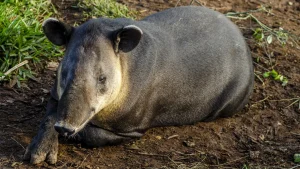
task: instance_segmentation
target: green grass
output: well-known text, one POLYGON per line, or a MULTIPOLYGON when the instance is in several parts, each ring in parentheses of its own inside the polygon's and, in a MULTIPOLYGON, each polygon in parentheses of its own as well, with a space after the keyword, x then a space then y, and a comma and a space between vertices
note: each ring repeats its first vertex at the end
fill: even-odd
MULTIPOLYGON (((35 74, 34 70, 39 63, 46 59, 51 59, 63 56, 61 48, 55 46, 48 41, 42 31, 42 23, 46 18, 56 16, 58 15, 55 8, 49 1, 41 0, 0 0, 0 77, 0 81, 8 81, 16 77, 18 83, 31 77, 35 74)), ((104 16, 112 18, 121 17, 125 17, 134 18, 135 13, 130 11, 126 6, 120 4, 113 0, 87 0, 85 1, 79 1, 75 8, 79 8, 83 12, 85 20, 97 17, 104 16)))
POLYGON ((24 80, 33 75, 31 68, 32 64, 34 66, 42 60, 40 59, 62 56, 62 52, 58 48, 53 46, 45 37, 42 31, 41 24, 42 20, 51 16, 55 10, 53 6, 48 1, 40 0, 7 0, 0 3, 0 76, 0 80, 8 80, 12 78, 12 76, 17 76, 18 80, 20 81, 24 80), (10 72, 9 70, 16 65, 27 60, 29 63, 10 72))
POLYGON ((134 11, 130 10, 125 6, 116 2, 115 0, 87 0, 83 1, 79 1, 79 2, 77 6, 84 10, 84 16, 87 18, 97 18, 101 16, 105 16, 111 18, 117 18, 122 17, 131 18, 135 18, 135 17, 137 13, 134 11))
POLYGON ((288 82, 288 80, 285 76, 281 75, 275 70, 273 68, 273 70, 265 72, 263 75, 264 78, 272 77, 274 80, 279 81, 282 83, 282 86, 286 86, 288 82))

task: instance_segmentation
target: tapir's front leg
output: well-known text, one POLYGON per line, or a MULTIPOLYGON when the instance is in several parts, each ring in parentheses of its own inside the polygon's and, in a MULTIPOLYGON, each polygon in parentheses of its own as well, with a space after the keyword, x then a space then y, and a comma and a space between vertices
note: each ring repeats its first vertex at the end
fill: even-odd
POLYGON ((58 134, 55 130, 54 128, 54 124, 56 121, 57 107, 58 101, 51 97, 48 103, 46 116, 43 120, 40 126, 38 133, 34 138, 29 146, 28 146, 24 155, 24 160, 30 160, 30 163, 35 164, 37 164, 41 162, 46 160, 48 163, 52 164, 56 163, 57 159, 58 147, 58 134))

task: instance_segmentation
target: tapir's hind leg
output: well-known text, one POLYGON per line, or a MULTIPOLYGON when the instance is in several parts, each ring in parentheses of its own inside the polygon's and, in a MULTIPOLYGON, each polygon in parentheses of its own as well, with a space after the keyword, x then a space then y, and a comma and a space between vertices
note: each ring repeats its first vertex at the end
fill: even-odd
POLYGON ((79 141, 84 145, 90 147, 100 147, 100 146, 116 144, 120 143, 123 141, 128 140, 131 138, 117 135, 111 132, 100 128, 92 125, 88 125, 78 133, 79 141))

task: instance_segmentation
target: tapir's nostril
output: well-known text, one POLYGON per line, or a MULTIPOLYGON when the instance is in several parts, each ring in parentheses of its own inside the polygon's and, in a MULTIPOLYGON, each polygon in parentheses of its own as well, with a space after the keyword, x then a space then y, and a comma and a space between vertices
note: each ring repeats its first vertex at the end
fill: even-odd
POLYGON ((94 113, 95 112, 95 108, 93 108, 95 107, 91 108, 91 112, 94 113))
POLYGON ((55 124, 54 127, 56 131, 60 134, 64 136, 68 136, 74 134, 75 130, 76 129, 71 129, 64 126, 59 125, 55 124))

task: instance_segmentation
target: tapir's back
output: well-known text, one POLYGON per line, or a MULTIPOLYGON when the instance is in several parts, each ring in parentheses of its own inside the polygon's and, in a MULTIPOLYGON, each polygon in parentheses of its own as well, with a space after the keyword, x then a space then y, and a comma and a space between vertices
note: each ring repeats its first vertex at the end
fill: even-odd
POLYGON ((238 28, 228 19, 224 15, 209 9, 201 7, 180 7, 166 10, 147 17, 141 21, 148 25, 144 28, 153 33, 153 38, 158 38, 157 42, 161 41, 159 45, 158 55, 155 56, 156 64, 152 79, 148 81, 155 87, 155 93, 150 94, 152 99, 156 99, 147 111, 158 114, 152 124, 155 126, 189 124, 197 121, 213 119, 217 117, 228 116, 235 113, 241 109, 246 103, 252 90, 253 82, 253 68, 250 53, 243 37, 238 28), (151 28, 148 24, 153 25, 151 28))

